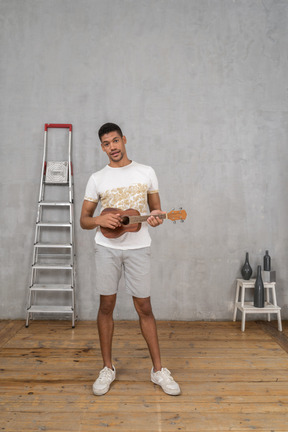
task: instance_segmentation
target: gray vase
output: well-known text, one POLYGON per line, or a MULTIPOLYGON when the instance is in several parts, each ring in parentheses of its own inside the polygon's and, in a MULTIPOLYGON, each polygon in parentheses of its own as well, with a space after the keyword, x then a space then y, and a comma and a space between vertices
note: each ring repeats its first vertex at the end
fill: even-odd
POLYGON ((249 280, 251 278, 252 274, 252 269, 249 262, 249 254, 250 253, 246 252, 246 256, 244 264, 241 270, 242 278, 245 280, 249 280))
POLYGON ((261 267, 262 266, 258 265, 257 270, 257 275, 254 288, 254 306, 259 308, 263 308, 264 306, 264 285, 261 274, 261 267))

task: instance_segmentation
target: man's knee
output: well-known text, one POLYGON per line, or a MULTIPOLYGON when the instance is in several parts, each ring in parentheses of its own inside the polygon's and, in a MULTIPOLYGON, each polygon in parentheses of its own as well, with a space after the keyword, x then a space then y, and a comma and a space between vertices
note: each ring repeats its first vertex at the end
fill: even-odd
POLYGON ((140 316, 146 317, 153 316, 152 308, 150 300, 150 297, 146 298, 137 298, 133 297, 135 308, 139 316, 142 317, 140 316))
POLYGON ((100 298, 99 313, 100 313, 104 315, 109 315, 113 313, 115 307, 116 299, 116 295, 106 295, 108 296, 101 295, 100 298))

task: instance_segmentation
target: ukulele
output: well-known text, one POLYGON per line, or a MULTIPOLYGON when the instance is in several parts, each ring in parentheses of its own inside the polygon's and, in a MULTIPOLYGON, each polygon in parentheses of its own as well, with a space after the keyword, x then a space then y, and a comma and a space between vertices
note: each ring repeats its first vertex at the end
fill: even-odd
MULTIPOLYGON (((119 209, 113 208, 106 208, 100 213, 103 215, 109 213, 121 214, 121 221, 122 225, 114 229, 102 227, 100 229, 103 235, 107 238, 117 238, 127 232, 136 232, 140 230, 142 222, 144 222, 152 215, 147 215, 141 216, 138 210, 133 209, 129 209, 124 211, 119 209)), ((168 219, 176 223, 177 220, 179 220, 183 223, 186 218, 187 214, 185 210, 181 209, 179 211, 171 210, 170 212, 161 214, 153 215, 151 216, 158 217, 163 220, 168 219)))

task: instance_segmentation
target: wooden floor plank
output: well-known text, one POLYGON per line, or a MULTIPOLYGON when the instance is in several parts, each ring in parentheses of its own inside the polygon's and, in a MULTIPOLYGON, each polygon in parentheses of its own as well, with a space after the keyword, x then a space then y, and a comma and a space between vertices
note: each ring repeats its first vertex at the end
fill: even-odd
MULTIPOLYGON (((25 398, 19 398, 17 411, 22 413, 34 411, 44 413, 61 413, 63 412, 80 413, 89 407, 89 412, 94 413, 100 411, 114 413, 127 413, 131 412, 140 414, 144 406, 147 413, 151 413, 155 412, 155 404, 161 403, 161 412, 171 412, 186 413, 188 408, 192 408, 194 412, 241 413, 268 413, 272 411, 274 413, 287 414, 287 408, 288 396, 276 397, 278 396, 270 397, 268 401, 263 397, 259 399, 254 397, 247 398, 245 401, 238 397, 227 397, 202 398, 195 395, 194 397, 189 396, 175 397, 173 398, 166 396, 160 400, 158 395, 149 395, 145 401, 141 396, 131 395, 125 399, 125 397, 114 396, 95 399, 92 394, 90 397, 74 395, 64 399, 60 396, 52 398, 48 398, 44 395, 35 396, 31 397, 30 395, 25 398), (254 405, 256 402, 258 405, 256 411, 254 405)), ((14 400, 10 398, 0 403, 1 412, 15 412, 11 404, 14 400)), ((154 393, 158 393, 157 389, 154 393)))
MULTIPOLYGON (((288 356, 284 345, 280 343, 275 322, 269 323, 272 331, 265 331, 266 323, 247 321, 246 332, 241 332, 240 322, 168 322, 160 321, 158 325, 163 364, 170 369, 181 385, 182 393, 179 397, 170 397, 150 381, 151 361, 137 321, 120 321, 115 323, 114 354, 117 377, 106 396, 96 398, 92 392, 92 385, 102 364, 95 322, 78 322, 74 330, 66 322, 55 321, 32 322, 27 330, 21 321, 0 322, 0 341, 2 336, 2 344, 0 350, 0 403, 1 421, 0 430, 7 432, 21 431, 94 432, 106 430, 132 432, 176 431, 219 432, 234 431, 287 432, 288 414, 288 356)), ((283 335, 288 334, 288 323, 283 321, 283 335)))
MULTIPOLYGON (((195 341, 189 334, 188 339, 184 340, 171 341, 164 338, 159 338, 161 349, 169 349, 171 352, 171 345, 173 345, 173 349, 171 355, 178 354, 177 349, 183 349, 187 350, 197 348, 201 349, 209 347, 212 348, 218 348, 223 350, 231 348, 239 348, 239 341, 241 341, 241 347, 246 348, 258 347, 260 348, 267 347, 278 348, 277 343, 271 344, 271 339, 267 336, 266 340, 264 336, 262 341, 260 339, 249 341, 234 340, 220 341, 216 339, 212 341, 205 340, 203 341, 195 341)), ((25 348, 34 349, 38 348, 75 349, 97 349, 99 346, 98 340, 95 336, 94 340, 82 340, 78 342, 74 340, 70 341, 66 339, 60 340, 55 340, 51 338, 43 340, 28 338, 25 341, 21 340, 14 341, 10 339, 5 346, 5 348, 25 348)), ((142 340, 142 335, 137 339, 124 341, 114 336, 113 341, 114 342, 113 347, 114 350, 142 350, 147 351, 147 348, 145 344, 142 340)))
MULTIPOLYGON (((256 346, 245 346, 243 343, 239 351, 239 344, 229 344, 229 347, 216 344, 216 346, 212 346, 212 344, 202 343, 202 345, 200 342, 192 347, 185 348, 181 345, 177 345, 176 349, 171 352, 171 348, 161 346, 161 350, 162 356, 177 358, 192 358, 199 358, 203 357, 207 358, 211 357, 215 358, 218 357, 223 358, 223 349, 229 349, 229 356, 234 357, 241 357, 245 358, 250 357, 269 357, 272 355, 270 354, 286 358, 287 354, 279 346, 268 343, 256 346)), ((26 348, 5 348, 1 353, 1 358, 8 357, 44 358, 68 358, 70 357, 75 359, 80 358, 89 358, 91 357, 98 358, 101 354, 99 345, 98 348, 86 348, 81 349, 73 348, 62 348, 61 350, 53 348, 38 348, 34 349, 26 348)), ((133 357, 143 357, 148 349, 137 349, 136 345, 130 352, 127 349, 125 353, 126 358, 130 355, 133 357)))
MULTIPOLYGON (((197 398, 219 398, 219 395, 233 397, 242 398, 243 401, 250 397, 268 398, 276 396, 283 397, 287 396, 287 383, 278 381, 273 383, 269 382, 253 382, 252 385, 249 381, 239 382, 214 382, 212 386, 209 381, 205 382, 196 382, 191 385, 191 381, 181 383, 182 392, 182 396, 176 399, 182 400, 183 397, 197 396, 197 398)), ((1 384, 0 393, 1 401, 10 394, 12 398, 16 397, 20 400, 26 397, 33 398, 33 394, 38 397, 43 396, 48 400, 58 396, 68 398, 82 397, 95 399, 92 393, 92 382, 89 380, 83 381, 79 384, 72 380, 71 382, 39 381, 25 382, 27 383, 9 381, 1 384)), ((162 390, 148 381, 144 382, 139 382, 135 381, 116 381, 117 385, 113 385, 113 391, 106 394, 105 398, 112 400, 119 398, 139 398, 147 396, 157 398, 157 401, 170 399, 162 390), (139 386, 141 386, 141 392, 139 395, 139 386)))
MULTIPOLYGON (((34 368, 55 370, 56 366, 60 369, 74 368, 83 369, 95 366, 95 361, 99 360, 100 356, 97 358, 92 356, 82 357, 62 357, 59 363, 59 357, 43 357, 41 358, 36 355, 35 357, 21 356, 17 357, 13 356, 3 356, 1 360, 1 370, 12 370, 22 365, 23 370, 30 370, 34 368)), ((262 368, 277 369, 288 368, 288 356, 278 356, 274 353, 269 355, 253 356, 248 358, 231 355, 227 349, 227 354, 232 361, 229 365, 229 369, 236 369, 238 370, 247 368, 254 369, 264 369, 262 368)), ((177 357, 173 358, 173 362, 174 368, 185 368, 190 372, 198 368, 211 369, 221 369, 223 366, 223 357, 205 356, 196 356, 193 358, 181 358, 177 357)), ((121 368, 129 364, 131 370, 144 368, 151 363, 148 353, 132 360, 130 356, 122 355, 120 352, 115 354, 115 365, 121 368)), ((171 362, 168 357, 162 356, 163 362, 167 361, 171 362)))
POLYGON ((8 429, 2 429, 10 432, 14 431, 29 432, 45 430, 52 431, 75 432, 77 431, 94 432, 107 430, 112 431, 146 431, 152 432, 161 431, 181 431, 200 432, 215 431, 219 432, 232 431, 251 432, 251 430, 275 432, 287 432, 287 425, 284 426, 284 421, 287 424, 287 415, 276 416, 272 419, 270 414, 260 413, 239 413, 235 414, 229 413, 208 413, 197 412, 192 409, 184 414, 165 412, 157 406, 154 413, 149 413, 144 407, 141 412, 128 416, 121 413, 111 413, 111 411, 91 412, 87 409, 75 420, 70 412, 57 413, 26 412, 24 416, 23 413, 3 413, 2 419, 3 423, 8 425, 8 429))

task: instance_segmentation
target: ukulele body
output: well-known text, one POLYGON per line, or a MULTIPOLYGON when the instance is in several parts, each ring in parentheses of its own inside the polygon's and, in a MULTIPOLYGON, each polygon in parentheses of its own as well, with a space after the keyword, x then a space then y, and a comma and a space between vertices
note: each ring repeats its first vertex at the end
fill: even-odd
POLYGON ((141 228, 141 223, 130 223, 129 216, 140 216, 139 210, 131 209, 124 210, 112 208, 105 208, 101 213, 102 216, 107 213, 111 213, 120 214, 122 219, 122 225, 114 229, 107 228, 103 227, 99 227, 102 233, 106 238, 117 238, 127 232, 138 232, 141 228))

